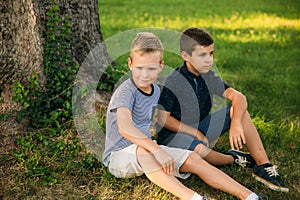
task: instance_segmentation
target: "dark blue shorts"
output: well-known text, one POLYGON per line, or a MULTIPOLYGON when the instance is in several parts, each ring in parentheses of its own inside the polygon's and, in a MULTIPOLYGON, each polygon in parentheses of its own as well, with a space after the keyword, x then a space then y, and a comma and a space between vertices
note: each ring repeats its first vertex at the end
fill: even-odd
MULTIPOLYGON (((220 136, 230 129, 230 124, 231 121, 230 116, 230 111, 231 105, 228 105, 228 106, 213 113, 209 115, 205 118, 198 124, 193 125, 193 127, 197 128, 206 136, 210 143, 216 141, 218 138, 220 136)), ((177 133, 175 136, 173 135, 165 140, 164 145, 191 150, 193 151, 198 144, 203 144, 203 141, 195 139, 193 136, 187 134, 181 133, 177 133)))

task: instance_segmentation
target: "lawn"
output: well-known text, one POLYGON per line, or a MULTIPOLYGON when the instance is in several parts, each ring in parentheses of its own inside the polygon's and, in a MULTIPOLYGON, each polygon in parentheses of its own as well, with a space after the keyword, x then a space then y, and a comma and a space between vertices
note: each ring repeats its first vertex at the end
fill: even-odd
MULTIPOLYGON (((222 1, 189 1, 185 3, 179 0, 167 1, 100 1, 100 13, 101 29, 107 42, 114 37, 136 29, 146 30, 150 27, 160 28, 171 34, 160 34, 159 30, 157 35, 161 36, 167 51, 164 58, 167 66, 173 68, 179 66, 182 61, 179 56, 178 49, 174 49, 169 40, 166 36, 172 37, 171 30, 177 32, 192 26, 205 28, 215 37, 215 62, 220 75, 231 85, 244 93, 247 97, 249 105, 249 110, 265 144, 268 154, 273 162, 278 165, 282 176, 292 188, 290 194, 284 194, 266 189, 255 181, 251 176, 251 171, 238 168, 234 166, 220 168, 256 192, 266 194, 269 199, 295 199, 300 198, 299 189, 300 176, 299 143, 300 134, 299 127, 300 101, 299 81, 300 67, 300 48, 300 23, 299 16, 300 2, 294 1, 236 1, 232 0, 222 1)), ((211 196, 217 199, 232 199, 232 197, 208 188, 196 177, 182 181, 202 193, 208 192, 211 196)), ((224 151, 228 148, 226 136, 218 142, 222 143, 218 148, 224 151)), ((121 65, 126 62, 126 56, 120 55, 118 61, 121 65)), ((178 38, 174 33, 174 40, 178 38)))
MULTIPOLYGON (((178 52, 178 35, 183 29, 193 26, 207 29, 215 39, 215 59, 216 69, 222 78, 232 86, 241 91, 247 96, 250 113, 256 126, 259 131, 268 155, 274 164, 278 165, 280 175, 290 189, 289 193, 276 192, 267 188, 253 179, 250 169, 244 169, 233 165, 218 167, 223 171, 258 194, 263 194, 265 199, 276 200, 280 199, 291 200, 300 199, 300 96, 299 86, 300 62, 300 1, 296 0, 261 1, 255 0, 244 1, 240 0, 191 1, 171 0, 138 0, 134 1, 128 0, 99 0, 99 8, 101 29, 110 54, 123 69, 128 55, 129 43, 134 33, 143 30, 151 30, 160 36, 166 49, 164 59, 167 66, 165 73, 180 65, 182 61, 178 52), (127 40, 122 40, 125 50, 121 51, 110 46, 117 43, 115 39, 123 39, 125 36, 127 40)), ((32 133, 25 133, 18 135, 16 146, 6 150, 0 158, 0 175, 1 179, 0 192, 0 199, 116 199, 163 200, 176 199, 173 195, 164 191, 147 180, 145 176, 132 179, 117 179, 110 174, 105 167, 86 152, 85 147, 81 144, 75 127, 70 122, 65 130, 63 135, 56 139, 49 137, 49 144, 43 139, 45 130, 37 130, 32 133)), ((235 198, 227 194, 209 187, 196 176, 192 176, 188 179, 181 182, 199 193, 208 195, 211 199, 230 200, 235 198)), ((226 135, 218 141, 217 150, 226 151, 230 148, 226 135)), ((105 121, 104 115, 99 111, 99 122, 102 128, 105 121)), ((4 143, 11 138, 7 135, 0 135, 0 141, 4 143)))

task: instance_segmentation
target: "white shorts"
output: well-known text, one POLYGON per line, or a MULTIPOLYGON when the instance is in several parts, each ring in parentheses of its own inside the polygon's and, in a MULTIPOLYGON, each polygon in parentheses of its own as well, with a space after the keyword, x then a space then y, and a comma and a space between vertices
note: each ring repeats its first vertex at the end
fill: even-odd
MULTIPOLYGON (((115 176, 119 178, 130 178, 143 175, 145 173, 144 172, 137 160, 136 152, 137 150, 137 145, 133 144, 121 150, 114 152, 111 153, 109 160, 108 168, 110 172, 111 173, 115 176)), ((185 179, 189 177, 191 173, 181 173, 180 174, 179 169, 183 164, 186 160, 192 151, 187 150, 183 149, 169 147, 161 145, 160 146, 161 148, 173 157, 176 163, 176 166, 173 175, 180 178, 185 179)))

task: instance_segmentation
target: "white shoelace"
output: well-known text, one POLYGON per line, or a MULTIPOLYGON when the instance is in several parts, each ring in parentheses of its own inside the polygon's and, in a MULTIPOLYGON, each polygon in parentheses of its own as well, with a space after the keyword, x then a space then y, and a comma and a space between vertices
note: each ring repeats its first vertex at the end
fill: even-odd
POLYGON ((275 176, 275 177, 280 175, 278 174, 277 170, 277 166, 275 165, 274 165, 273 166, 265 168, 264 170, 268 173, 270 177, 275 176))
POLYGON ((235 159, 235 162, 240 165, 240 166, 245 167, 248 165, 246 164, 250 162, 248 161, 247 161, 246 157, 240 156, 237 155, 238 159, 235 159))

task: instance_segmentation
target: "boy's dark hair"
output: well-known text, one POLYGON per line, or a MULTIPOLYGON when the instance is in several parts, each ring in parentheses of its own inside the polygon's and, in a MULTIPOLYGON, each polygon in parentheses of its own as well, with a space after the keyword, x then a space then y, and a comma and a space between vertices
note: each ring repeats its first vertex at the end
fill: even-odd
POLYGON ((192 55, 192 52, 195 50, 195 46, 199 45, 202 46, 208 46, 214 43, 214 41, 212 37, 206 30, 192 27, 192 28, 185 29, 181 34, 180 39, 180 50, 181 52, 184 51, 188 53, 190 55, 192 55))

